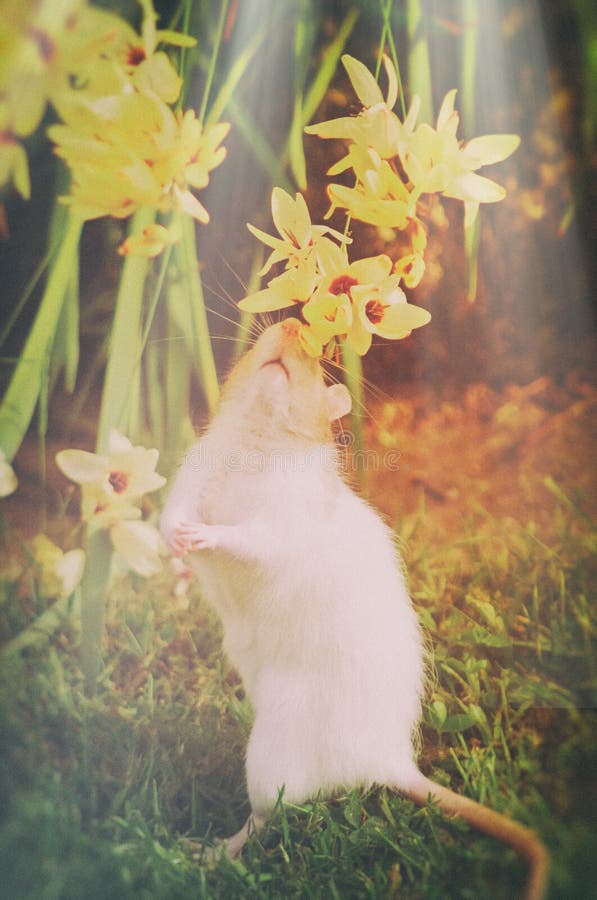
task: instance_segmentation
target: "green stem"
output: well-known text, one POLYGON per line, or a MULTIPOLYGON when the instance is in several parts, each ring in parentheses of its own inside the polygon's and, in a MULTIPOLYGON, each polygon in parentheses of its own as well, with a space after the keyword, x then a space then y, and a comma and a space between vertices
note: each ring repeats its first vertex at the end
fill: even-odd
MULTIPOLYGON (((107 446, 109 433, 112 428, 127 430, 138 414, 140 401, 140 366, 143 304, 145 283, 150 263, 145 257, 132 255, 126 258, 121 275, 109 345, 107 366, 103 391, 97 442, 98 452, 105 452, 107 446)), ((155 220, 154 209, 143 208, 134 215, 131 226, 131 232, 141 231, 155 220)))
POLYGON ((209 96, 215 72, 217 60, 227 17, 229 4, 227 0, 222 1, 220 11, 220 15, 217 26, 216 33, 208 70, 206 83, 204 89, 200 111, 198 115, 199 122, 203 123, 205 118, 209 96))
POLYGON ((104 628, 105 606, 105 595, 109 577, 112 548, 107 529, 88 531, 86 566, 81 584, 81 644, 80 651, 82 668, 85 679, 85 684, 87 692, 93 692, 101 664, 101 644, 104 628))
MULTIPOLYGON (((461 0, 461 13, 464 32, 462 45, 461 66, 461 104, 463 127, 465 138, 470 139, 474 133, 475 115, 475 75, 477 48, 477 29, 476 18, 478 13, 476 0, 461 0)), ((479 222, 479 216, 476 221, 465 233, 465 246, 467 273, 467 299, 471 304, 476 298, 478 283, 478 264, 480 229, 479 222)))
POLYGON ((383 20, 383 26, 380 39, 378 56, 376 66, 375 77, 378 78, 382 62, 382 58, 385 48, 386 40, 390 50, 390 55, 397 74, 401 109, 403 118, 406 117, 406 105, 402 79, 394 40, 391 25, 391 16, 393 0, 381 0, 381 8, 383 20))
POLYGON ((187 289, 193 325, 193 334, 198 352, 198 366, 202 385, 210 414, 214 412, 219 399, 219 386, 212 345, 209 332, 207 314, 198 267, 194 221, 188 215, 182 218, 183 239, 178 247, 180 267, 187 289))
POLYGON ((9 461, 13 459, 23 439, 29 425, 42 389, 43 376, 49 372, 49 359, 61 311, 73 270, 78 264, 78 247, 83 221, 71 214, 67 221, 61 245, 49 275, 47 284, 37 314, 0 408, 0 445, 9 461))
POLYGON ((409 44, 409 55, 408 66, 410 95, 418 94, 421 99, 421 121, 431 122, 433 118, 433 109, 430 68, 428 45, 422 7, 422 0, 407 0, 407 28, 409 44))
POLYGON ((475 119, 475 76, 477 41, 477 32, 476 17, 478 13, 476 0, 461 0, 461 11, 463 34, 461 60, 461 99, 460 103, 464 136, 468 141, 472 137, 475 119))

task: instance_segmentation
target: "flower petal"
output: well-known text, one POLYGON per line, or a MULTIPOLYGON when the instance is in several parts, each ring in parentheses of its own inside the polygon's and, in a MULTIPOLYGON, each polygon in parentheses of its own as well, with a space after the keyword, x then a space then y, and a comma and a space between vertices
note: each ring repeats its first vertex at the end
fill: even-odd
POLYGON ((310 237, 311 229, 311 219, 303 195, 297 192, 294 199, 289 194, 279 187, 275 187, 272 192, 271 202, 272 218, 277 229, 284 239, 291 242, 297 248, 304 247, 310 237))
POLYGON ((189 190, 182 191, 174 184, 174 192, 181 209, 203 224, 208 224, 210 220, 209 214, 206 209, 189 190))
POLYGON ((55 459, 57 465, 64 475, 80 485, 94 483, 100 483, 105 480, 109 470, 107 458, 90 452, 76 449, 67 449, 57 453, 55 459))
POLYGON ((470 172, 455 178, 445 190, 445 196, 468 201, 475 201, 478 203, 488 203, 497 202, 503 199, 506 193, 505 189, 495 182, 489 179, 472 172, 470 172))
POLYGON ((161 571, 162 567, 160 556, 160 551, 162 544, 160 535, 156 528, 146 522, 134 521, 126 521, 117 523, 110 528, 110 535, 114 548, 125 560, 132 570, 145 577, 156 574, 161 571))
POLYGON ((467 166, 474 169, 502 161, 511 155, 518 147, 520 143, 520 136, 513 134, 496 134, 494 135, 486 135, 475 138, 468 142, 461 151, 467 166))
POLYGON ((12 466, 6 460, 4 452, 0 450, 0 497, 5 497, 13 493, 18 488, 18 481, 12 466))
POLYGON ((61 593, 63 597, 69 597, 74 591, 81 581, 84 572, 85 564, 85 552, 81 549, 74 549, 63 554, 59 560, 55 564, 54 569, 61 583, 61 593))
POLYGON ((110 454, 127 453, 133 449, 132 441, 116 429, 114 428, 110 430, 108 438, 108 450, 110 454))
POLYGON ((364 64, 357 59, 345 53, 341 58, 356 94, 359 98, 364 107, 372 107, 379 103, 384 103, 383 95, 380 88, 372 74, 364 64))
POLYGON ((382 337, 390 339, 400 339, 408 336, 413 329, 421 327, 430 321, 431 316, 428 311, 416 305, 404 302, 391 304, 386 310, 380 323, 375 326, 375 331, 382 337))
POLYGON ((386 102, 386 104, 390 110, 394 108, 398 97, 398 83, 397 74, 393 64, 388 55, 384 53, 383 58, 383 62, 388 80, 388 92, 386 102))

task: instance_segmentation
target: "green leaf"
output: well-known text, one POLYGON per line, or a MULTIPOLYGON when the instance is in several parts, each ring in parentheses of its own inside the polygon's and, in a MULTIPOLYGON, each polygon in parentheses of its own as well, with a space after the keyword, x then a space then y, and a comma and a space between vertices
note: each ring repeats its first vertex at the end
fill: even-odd
POLYGON ((50 270, 46 287, 35 319, 0 407, 0 445, 8 461, 12 460, 20 445, 29 425, 47 375, 52 348, 62 308, 73 271, 78 265, 78 246, 83 222, 74 216, 69 216, 58 254, 50 270))
POLYGON ((442 726, 441 729, 443 733, 454 733, 461 732, 477 724, 477 719, 475 716, 466 714, 457 714, 447 717, 442 726))
POLYGON ((444 724, 447 718, 447 709, 445 703, 441 700, 435 700, 429 707, 427 710, 426 719, 429 725, 436 730, 442 730, 444 724))

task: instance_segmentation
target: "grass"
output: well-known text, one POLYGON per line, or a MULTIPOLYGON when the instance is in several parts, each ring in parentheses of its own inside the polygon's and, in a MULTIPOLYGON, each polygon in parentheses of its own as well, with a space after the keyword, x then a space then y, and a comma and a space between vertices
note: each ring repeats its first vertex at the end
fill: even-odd
MULTIPOLYGON (((78 660, 76 624, 62 630, 49 642, 2 659, 1 716, 2 721, 0 863, 4 896, 13 900, 68 900, 77 898, 197 898, 302 897, 510 898, 520 892, 525 867, 513 852, 428 808, 424 810, 384 789, 296 807, 280 805, 263 835, 251 842, 240 860, 207 867, 185 854, 183 837, 225 836, 239 827, 247 813, 242 761, 251 716, 238 679, 221 659, 218 623, 196 593, 176 595, 173 573, 146 582, 127 575, 114 586, 109 601, 103 671, 94 697, 85 697, 78 660)), ((422 768, 438 779, 535 827, 554 853, 551 897, 590 897, 593 886, 595 784, 589 775, 596 770, 594 668, 594 629, 587 600, 593 547, 589 523, 565 497, 552 492, 554 529, 547 544, 532 524, 524 526, 476 512, 466 534, 441 546, 425 542, 425 510, 406 518, 401 527, 412 592, 434 646, 434 678, 423 730, 422 768)), ((36 569, 27 561, 4 574, 0 626, 5 641, 41 612, 48 600, 36 595, 36 569)))

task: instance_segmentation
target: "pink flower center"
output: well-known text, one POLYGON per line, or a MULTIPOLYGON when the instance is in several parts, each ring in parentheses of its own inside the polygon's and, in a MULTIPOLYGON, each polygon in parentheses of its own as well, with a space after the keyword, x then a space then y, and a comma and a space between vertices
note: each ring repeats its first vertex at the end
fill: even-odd
POLYGON ((345 274, 337 277, 332 281, 329 287, 329 292, 334 295, 345 294, 350 295, 350 289, 358 283, 357 279, 345 274))
POLYGON ((379 300, 373 299, 367 302, 365 306, 365 313, 370 322, 375 325, 380 323, 383 319, 385 306, 379 300))
POLYGON ((120 494, 127 490, 129 478, 126 473, 119 471, 112 471, 109 476, 109 482, 116 494, 120 494))
POLYGON ((127 57, 127 61, 128 65, 133 66, 137 66, 146 59, 146 55, 145 51, 143 47, 136 46, 130 46, 128 52, 127 57))

